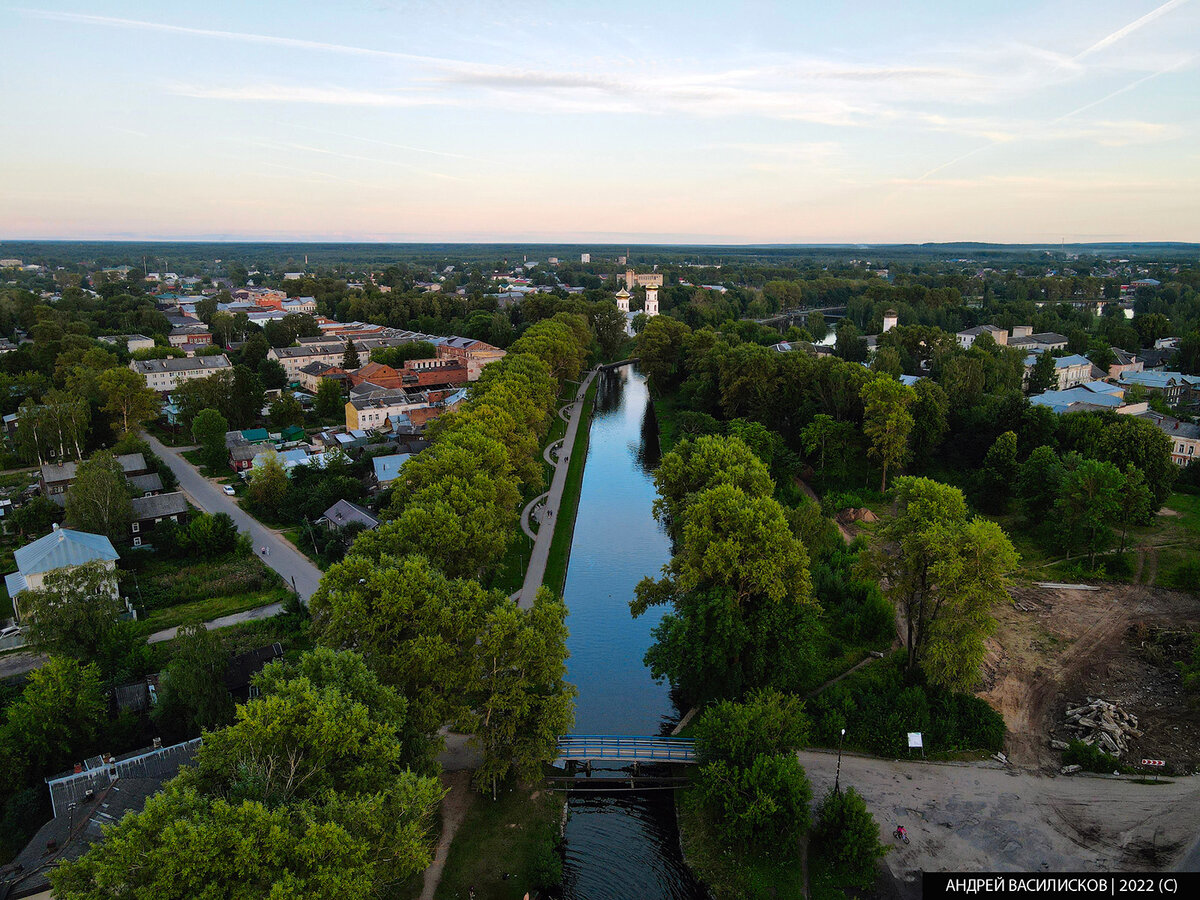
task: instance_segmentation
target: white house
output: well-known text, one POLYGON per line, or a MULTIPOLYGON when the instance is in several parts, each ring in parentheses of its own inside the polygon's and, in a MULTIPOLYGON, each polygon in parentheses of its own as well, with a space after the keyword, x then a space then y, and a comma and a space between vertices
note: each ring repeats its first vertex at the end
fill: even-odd
MULTIPOLYGON (((67 529, 55 525, 50 533, 16 550, 13 557, 19 571, 5 576, 6 587, 13 602, 14 616, 21 619, 17 596, 23 591, 41 589, 47 574, 58 570, 74 568, 95 561, 101 561, 109 571, 115 570, 115 562, 120 556, 106 536, 67 529)), ((112 596, 116 597, 119 590, 115 576, 109 584, 112 596)))

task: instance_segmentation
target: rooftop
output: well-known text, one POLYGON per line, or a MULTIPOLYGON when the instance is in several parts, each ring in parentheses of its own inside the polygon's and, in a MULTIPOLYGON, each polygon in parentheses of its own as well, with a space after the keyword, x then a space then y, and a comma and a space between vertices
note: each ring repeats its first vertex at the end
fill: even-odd
POLYGON ((182 372, 205 369, 214 371, 231 368, 231 363, 225 355, 221 355, 145 360, 136 360, 131 364, 135 371, 141 374, 182 372))
POLYGON ((116 560, 120 557, 107 536, 56 527, 48 534, 14 551, 14 560, 21 574, 25 576, 47 572, 66 567, 82 565, 95 560, 116 560))

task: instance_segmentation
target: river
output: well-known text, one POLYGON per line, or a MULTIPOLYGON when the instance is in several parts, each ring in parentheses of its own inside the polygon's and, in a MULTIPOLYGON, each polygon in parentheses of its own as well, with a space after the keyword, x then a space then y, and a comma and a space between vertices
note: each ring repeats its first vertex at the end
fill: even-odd
MULTIPOLYGON (((656 684, 641 660, 651 641, 650 632, 666 610, 655 609, 635 621, 627 608, 635 585, 645 576, 656 576, 670 557, 669 540, 651 514, 656 495, 651 474, 659 459, 658 429, 643 377, 630 367, 600 374, 589 447, 564 593, 568 611, 568 679, 578 687, 575 734, 657 735, 668 732, 680 715, 665 684, 656 684)), ((671 792, 650 790, 643 793, 569 794, 563 893, 567 900, 697 900, 707 895, 682 862, 671 792)))

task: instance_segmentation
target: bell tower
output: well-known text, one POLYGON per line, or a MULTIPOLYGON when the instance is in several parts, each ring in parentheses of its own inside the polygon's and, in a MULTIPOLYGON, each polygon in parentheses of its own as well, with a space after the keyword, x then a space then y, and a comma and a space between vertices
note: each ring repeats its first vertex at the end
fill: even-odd
POLYGON ((657 297, 658 289, 655 287, 646 287, 646 294, 644 312, 647 317, 653 317, 659 315, 659 302, 657 297))

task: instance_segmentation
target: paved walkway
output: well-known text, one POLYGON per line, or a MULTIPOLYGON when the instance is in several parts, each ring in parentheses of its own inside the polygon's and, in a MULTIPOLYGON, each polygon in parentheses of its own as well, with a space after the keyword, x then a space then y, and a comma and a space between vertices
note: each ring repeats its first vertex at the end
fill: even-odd
MULTIPOLYGON (((238 613, 227 615, 204 623, 208 630, 226 627, 254 620, 271 617, 283 611, 283 603, 275 603, 258 607, 238 613)), ((160 642, 174 639, 178 631, 178 626, 159 631, 152 634, 147 638, 148 643, 160 642)))
MULTIPOLYGON (((592 369, 579 386, 575 400, 559 411, 559 415, 568 423, 562 443, 564 453, 557 458, 550 488, 546 495, 539 516, 546 527, 540 527, 534 537, 534 544, 524 582, 517 601, 520 608, 531 609, 537 590, 542 584, 555 529, 556 517, 560 507, 569 468, 569 455, 574 447, 586 393, 597 372, 592 369)), ((536 500, 530 503, 522 514, 522 523, 528 535, 530 529, 525 526, 525 514, 532 511, 536 500)))
MULTIPOLYGON (((285 538, 244 512, 233 498, 223 493, 220 485, 203 477, 199 471, 181 456, 180 449, 166 446, 149 433, 143 436, 153 451, 165 461, 178 478, 179 487, 196 507, 207 513, 225 512, 230 516, 240 531, 249 535, 255 552, 263 562, 279 574, 287 585, 294 587, 305 604, 320 584, 321 571, 285 538), (265 546, 269 553, 265 556, 259 550, 265 546)), ((238 615, 253 617, 250 611, 238 615)))

